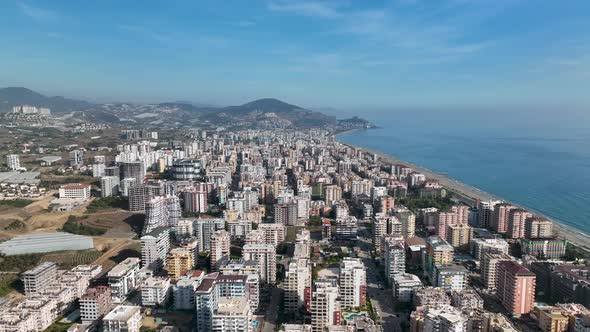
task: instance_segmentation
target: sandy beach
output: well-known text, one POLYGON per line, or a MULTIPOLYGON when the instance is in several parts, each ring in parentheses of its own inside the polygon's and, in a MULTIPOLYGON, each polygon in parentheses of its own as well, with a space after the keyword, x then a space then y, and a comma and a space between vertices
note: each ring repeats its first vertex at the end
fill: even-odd
MULTIPOLYGON (((387 155, 371 149, 339 141, 343 144, 349 146, 377 155, 381 161, 387 164, 401 164, 406 165, 421 173, 425 174, 429 178, 439 181, 442 185, 448 189, 473 200, 497 200, 508 201, 496 195, 491 194, 474 187, 450 178, 443 174, 437 173, 426 168, 397 158, 393 156, 387 155)), ((552 221, 554 225, 554 233, 559 237, 565 238, 570 242, 576 245, 584 248, 590 250, 590 236, 572 227, 566 225, 546 216, 544 216, 552 221)), ((523 207, 539 215, 533 208, 523 207)), ((350 131, 339 133, 336 136, 351 132, 350 131)), ((518 206, 520 204, 513 204, 518 206)))

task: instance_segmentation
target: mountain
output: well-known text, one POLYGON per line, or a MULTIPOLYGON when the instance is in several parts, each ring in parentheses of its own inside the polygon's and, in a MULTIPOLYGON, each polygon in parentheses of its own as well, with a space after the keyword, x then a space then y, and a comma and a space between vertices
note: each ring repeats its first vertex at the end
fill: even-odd
POLYGON ((247 103, 242 105, 226 107, 214 110, 203 117, 211 122, 246 125, 251 125, 268 128, 283 127, 298 127, 302 128, 313 127, 336 124, 336 118, 322 113, 313 111, 272 98, 264 98, 247 103))
POLYGON ((6 88, 0 88, 0 111, 6 111, 11 110, 13 106, 22 105, 29 105, 41 107, 48 107, 55 113, 83 110, 93 105, 85 101, 70 99, 59 96, 49 97, 39 93, 23 87, 8 87, 6 88))

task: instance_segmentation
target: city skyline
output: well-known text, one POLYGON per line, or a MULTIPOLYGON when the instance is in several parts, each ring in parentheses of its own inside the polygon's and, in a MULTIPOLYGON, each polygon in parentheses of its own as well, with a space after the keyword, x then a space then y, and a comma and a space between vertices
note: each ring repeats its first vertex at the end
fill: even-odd
POLYGON ((5 49, 2 55, 0 86, 24 86, 49 95, 61 95, 98 101, 125 101, 148 102, 181 100, 214 105, 239 104, 260 98, 274 97, 308 108, 330 107, 350 109, 365 107, 382 108, 398 106, 479 105, 588 105, 590 100, 585 93, 589 71, 588 21, 584 15, 590 5, 583 1, 571 1, 565 5, 554 2, 446 0, 437 3, 416 0, 351 2, 345 1, 295 1, 274 0, 247 2, 179 2, 172 5, 149 2, 141 5, 104 2, 81 5, 63 1, 7 1, 0 4, 5 49))

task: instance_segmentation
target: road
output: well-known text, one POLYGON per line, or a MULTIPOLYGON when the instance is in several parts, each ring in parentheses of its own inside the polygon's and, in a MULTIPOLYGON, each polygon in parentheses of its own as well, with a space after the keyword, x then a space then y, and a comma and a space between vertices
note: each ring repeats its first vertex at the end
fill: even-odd
POLYGON ((401 330, 400 324, 401 320, 397 318, 398 314, 394 310, 394 305, 392 289, 387 287, 384 280, 381 280, 380 272, 382 268, 378 266, 372 258, 370 253, 373 247, 371 234, 362 223, 359 229, 359 246, 361 249, 359 256, 363 261, 367 270, 367 295, 370 298, 378 316, 378 321, 382 326, 384 331, 391 331, 396 332, 401 330))
POLYGON ((277 330, 277 324, 279 301, 283 298, 282 294, 283 290, 278 287, 273 287, 271 291, 270 301, 266 310, 265 316, 265 320, 264 325, 262 329, 263 332, 273 332, 277 330))

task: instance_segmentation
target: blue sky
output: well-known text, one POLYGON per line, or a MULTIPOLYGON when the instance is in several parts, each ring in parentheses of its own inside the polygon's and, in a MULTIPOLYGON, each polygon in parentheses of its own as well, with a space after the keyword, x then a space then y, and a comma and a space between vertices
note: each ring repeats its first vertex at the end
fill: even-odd
POLYGON ((24 86, 47 94, 89 98, 93 100, 159 101, 182 100, 221 105, 236 104, 263 97, 274 97, 307 107, 376 108, 399 106, 474 105, 590 105, 590 0, 551 1, 539 0, 394 0, 385 1, 348 0, 138 1, 103 0, 99 1, 69 1, 51 0, 17 1, 3 0, 0 6, 0 86, 24 86))

